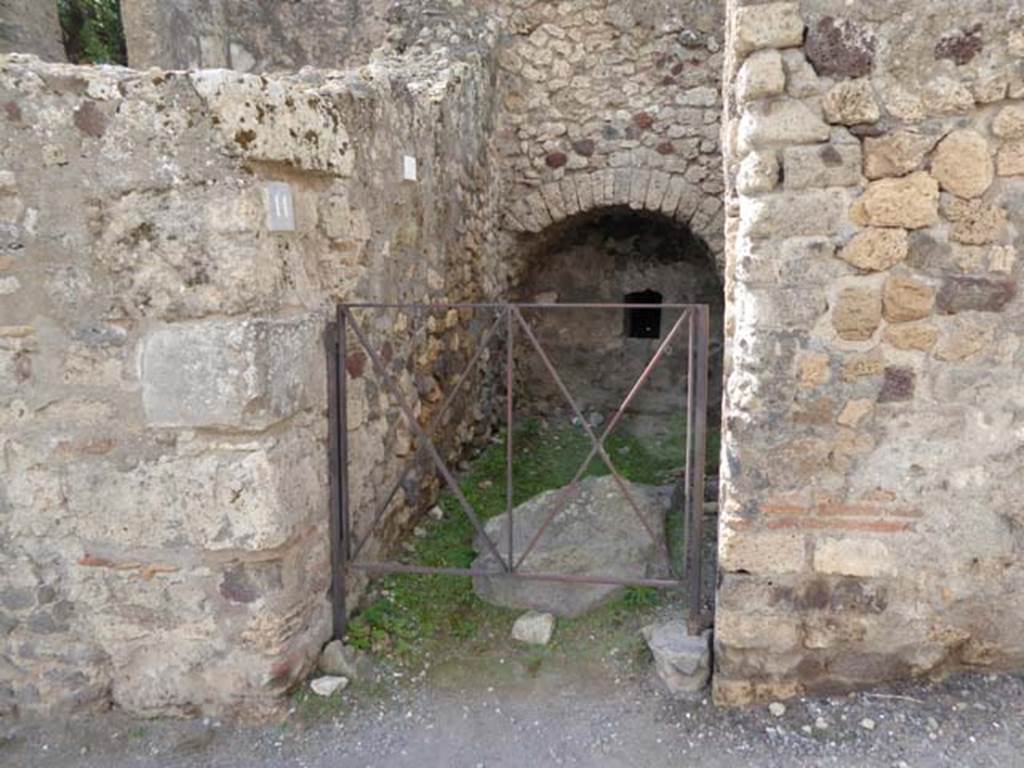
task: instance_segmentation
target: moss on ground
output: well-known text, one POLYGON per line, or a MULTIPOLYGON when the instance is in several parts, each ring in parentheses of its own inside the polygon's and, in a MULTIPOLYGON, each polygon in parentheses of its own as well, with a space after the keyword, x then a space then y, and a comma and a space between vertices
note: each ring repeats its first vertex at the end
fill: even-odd
MULTIPOLYGON (((542 650, 513 647, 508 638, 511 626, 519 612, 491 606, 475 597, 470 579, 456 576, 399 574, 375 580, 370 603, 349 623, 348 642, 377 656, 381 660, 412 672, 445 659, 502 653, 536 665, 553 656, 585 652, 590 654, 627 653, 638 644, 637 627, 679 596, 650 589, 629 589, 616 601, 579 619, 560 621, 553 644, 542 650)), ((536 419, 521 426, 514 434, 513 502, 517 505, 544 491, 564 486, 570 481, 592 447, 584 431, 573 426, 551 427, 536 419)), ((412 539, 402 561, 432 567, 469 567, 476 555, 472 545, 475 530, 451 493, 444 493, 439 503, 445 515, 441 521, 422 521, 423 536, 412 539)), ((624 434, 612 436, 607 443, 608 453, 623 476, 634 482, 657 485, 671 483, 683 468, 682 438, 643 440, 624 434)), ((491 444, 459 479, 466 497, 483 521, 506 511, 505 442, 503 436, 491 444)), ((598 457, 589 463, 586 475, 606 475, 609 470, 598 457)), ((714 433, 709 436, 709 467, 717 463, 718 439, 714 433)), ((669 536, 678 540, 678 521, 669 521, 669 536)), ((679 436, 683 433, 680 425, 669 433, 679 436)))

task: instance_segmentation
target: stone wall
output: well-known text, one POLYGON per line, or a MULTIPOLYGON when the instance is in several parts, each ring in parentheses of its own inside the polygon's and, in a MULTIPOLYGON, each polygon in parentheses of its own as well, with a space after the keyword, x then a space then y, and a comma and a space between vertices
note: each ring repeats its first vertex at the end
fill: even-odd
POLYGON ((56 0, 0 0, 0 53, 20 52, 34 54, 48 61, 62 62, 66 60, 61 29, 58 17, 56 0))
MULTIPOLYGON (((626 208, 614 208, 586 216, 579 216, 552 229, 535 243, 521 283, 511 288, 513 299, 529 302, 591 303, 623 303, 629 294, 655 290, 664 304, 708 304, 711 308, 711 389, 708 399, 715 411, 721 399, 721 378, 723 291, 713 257, 696 237, 658 215, 638 213, 626 208)), ((679 317, 679 311, 666 309, 661 312, 659 338, 636 338, 627 334, 626 310, 562 309, 527 313, 540 340, 570 392, 577 398, 583 411, 601 421, 611 418, 679 317)), ((622 427, 641 435, 664 434, 680 435, 688 364, 687 329, 684 325, 643 388, 636 393, 622 427)), ((524 408, 535 414, 571 416, 571 410, 537 354, 523 353, 520 363, 524 408)))
MULTIPOLYGON (((492 99, 486 62, 456 63, 435 55, 413 64, 394 60, 352 71, 273 79, 214 70, 183 73, 46 65, 29 56, 0 58, 0 238, 0 712, 116 705, 136 714, 259 711, 306 672, 331 630, 328 595, 326 407, 323 330, 337 300, 469 300, 496 294, 498 277, 486 249, 494 203, 488 143, 492 99), (263 190, 270 180, 288 182, 293 189, 297 231, 269 234, 263 190), (418 183, 401 181, 405 154, 418 157, 418 183)), ((357 526, 409 452, 408 434, 360 356, 352 354, 350 430, 357 526)), ((398 318, 367 318, 367 331, 379 348, 387 331, 386 363, 408 397, 426 386, 447 387, 467 353, 468 318, 405 318, 406 334, 392 333, 398 318)), ((406 518, 437 489, 432 472, 418 472, 406 486, 391 528, 381 531, 371 549, 386 547, 406 518)), ((484 414, 457 408, 440 436, 449 456, 487 430, 484 414)), ((435 406, 426 398, 416 412, 426 420, 435 406)))
POLYGON ((337 68, 365 63, 373 53, 422 54, 443 48, 454 54, 483 45, 497 27, 488 3, 465 4, 462 0, 404 0, 398 3, 387 0, 227 0, 122 0, 130 65, 140 68, 152 66, 171 68, 224 67, 247 72, 293 71, 302 67, 337 68))
POLYGON ((1018 288, 1024 230, 1024 40, 1021 5, 1013 0, 976 4, 943 0, 845 3, 831 0, 773 3, 729 2, 725 140, 728 173, 727 382, 716 640, 715 699, 730 703, 860 686, 895 677, 941 673, 960 667, 1012 668, 1024 662, 1024 587, 1020 426, 1024 413, 1020 385, 1024 307, 1018 288))
POLYGON ((567 3, 521 0, 503 4, 505 14, 499 54, 503 108, 497 143, 504 169, 503 184, 510 257, 513 267, 526 264, 516 258, 527 251, 520 233, 537 233, 581 212, 616 206, 657 213, 693 229, 717 256, 722 253, 722 186, 719 134, 722 25, 722 6, 716 1, 610 3, 605 0, 583 0, 567 3))

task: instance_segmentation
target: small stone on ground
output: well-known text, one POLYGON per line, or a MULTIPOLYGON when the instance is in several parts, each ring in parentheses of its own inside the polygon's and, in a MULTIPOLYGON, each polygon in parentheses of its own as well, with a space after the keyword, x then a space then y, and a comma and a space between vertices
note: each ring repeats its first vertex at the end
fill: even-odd
POLYGON ((786 705, 780 702, 772 702, 768 708, 771 715, 775 717, 782 717, 786 713, 787 709, 786 705))
POLYGON ((555 626, 555 617, 549 613, 540 613, 531 611, 522 615, 515 621, 512 631, 512 638, 517 641, 537 645, 547 645, 552 638, 555 626))
POLYGON ((311 689, 318 695, 324 697, 330 697, 335 693, 344 689, 348 686, 349 682, 348 678, 335 676, 326 676, 315 679, 311 683, 311 689))

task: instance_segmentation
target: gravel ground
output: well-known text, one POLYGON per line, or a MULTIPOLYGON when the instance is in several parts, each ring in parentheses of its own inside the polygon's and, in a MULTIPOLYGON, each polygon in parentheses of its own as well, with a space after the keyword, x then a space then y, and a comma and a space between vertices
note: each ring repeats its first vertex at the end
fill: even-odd
POLYGON ((0 720, 0 765, 9 767, 158 768, 366 767, 631 766, 759 766, 887 766, 1024 766, 1024 677, 963 675, 939 684, 906 684, 849 696, 791 701, 782 708, 761 706, 742 710, 717 710, 706 700, 679 702, 667 698, 646 670, 631 673, 607 664, 556 662, 529 665, 495 657, 483 657, 433 671, 419 681, 350 689, 329 702, 297 701, 279 721, 251 726, 208 721, 138 721, 115 712, 86 719, 33 722, 0 720))

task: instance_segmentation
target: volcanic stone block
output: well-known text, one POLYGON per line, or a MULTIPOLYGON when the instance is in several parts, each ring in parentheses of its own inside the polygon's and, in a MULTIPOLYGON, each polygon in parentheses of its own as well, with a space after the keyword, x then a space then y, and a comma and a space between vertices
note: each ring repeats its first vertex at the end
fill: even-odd
POLYGON ((857 78, 869 75, 873 68, 876 43, 874 36, 867 30, 848 20, 827 16, 822 18, 808 30, 804 48, 807 57, 813 64, 817 73, 824 76, 857 78))
POLYGON ((937 301, 938 307, 943 314, 952 314, 969 311, 990 312, 999 312, 1016 296, 1017 286, 1014 280, 955 276, 946 277, 939 292, 937 301))

